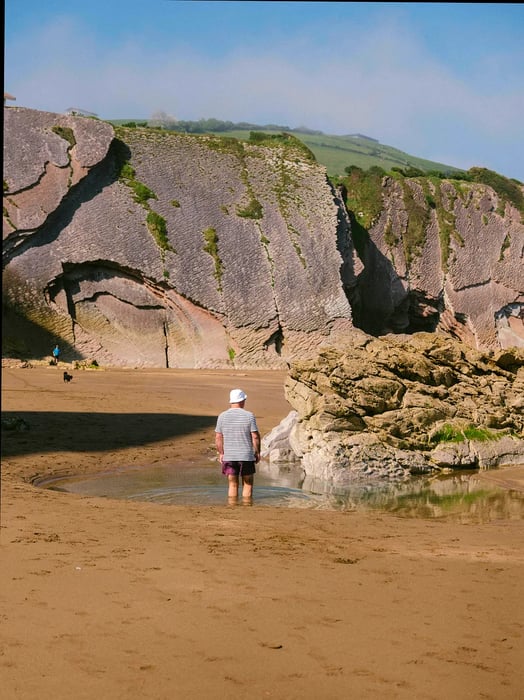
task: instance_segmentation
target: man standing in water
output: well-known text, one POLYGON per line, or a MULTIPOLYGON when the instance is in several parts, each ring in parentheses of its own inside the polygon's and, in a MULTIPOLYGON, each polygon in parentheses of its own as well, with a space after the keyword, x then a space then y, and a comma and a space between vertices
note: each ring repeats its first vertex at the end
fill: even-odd
POLYGON ((255 470, 255 464, 260 460, 260 435, 254 414, 244 409, 247 396, 241 389, 233 389, 230 393, 230 408, 218 416, 215 432, 215 443, 222 466, 222 473, 228 477, 228 503, 236 503, 239 489, 239 478, 242 478, 242 502, 249 505, 252 501, 252 495, 255 470))

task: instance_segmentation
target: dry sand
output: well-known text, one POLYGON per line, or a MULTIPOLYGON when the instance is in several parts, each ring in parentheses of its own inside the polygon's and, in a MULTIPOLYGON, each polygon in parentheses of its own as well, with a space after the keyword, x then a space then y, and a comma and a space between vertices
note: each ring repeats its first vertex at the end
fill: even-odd
MULTIPOLYGON (((524 521, 498 521, 480 525, 463 525, 439 520, 411 520, 378 513, 333 512, 263 507, 169 506, 85 497, 37 489, 28 482, 36 475, 100 470, 119 466, 186 462, 212 456, 215 417, 226 405, 229 388, 243 387, 264 435, 288 413, 281 372, 150 370, 73 371, 73 382, 63 383, 61 368, 42 366, 30 368, 4 367, 2 374, 3 413, 23 417, 31 427, 27 432, 3 431, 0 597, 0 696, 5 700, 229 698, 327 699, 478 699, 515 700, 524 698, 523 589, 524 521)), ((522 488, 522 469, 510 469, 512 488, 522 488)))

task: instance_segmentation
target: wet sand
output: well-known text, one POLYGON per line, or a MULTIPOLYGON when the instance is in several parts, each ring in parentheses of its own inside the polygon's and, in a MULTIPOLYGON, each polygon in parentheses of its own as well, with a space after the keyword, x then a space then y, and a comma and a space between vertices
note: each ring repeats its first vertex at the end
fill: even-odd
MULTIPOLYGON (((229 389, 240 387, 249 395, 246 407, 255 412, 263 435, 291 410, 283 395, 283 372, 164 370, 116 370, 72 371, 73 382, 63 383, 61 367, 37 366, 2 368, 2 416, 24 419, 29 430, 2 430, 2 484, 0 560, 0 664, 3 699, 182 698, 374 699, 381 698, 514 700, 523 697, 524 521, 497 521, 481 525, 460 525, 442 520, 409 520, 379 513, 335 512, 260 507, 254 506, 169 506, 85 497, 37 489, 29 483, 36 476, 85 472, 148 464, 189 464, 213 457, 215 415, 226 407, 229 389)), ((519 467, 484 475, 512 488, 523 489, 523 469, 519 467)))

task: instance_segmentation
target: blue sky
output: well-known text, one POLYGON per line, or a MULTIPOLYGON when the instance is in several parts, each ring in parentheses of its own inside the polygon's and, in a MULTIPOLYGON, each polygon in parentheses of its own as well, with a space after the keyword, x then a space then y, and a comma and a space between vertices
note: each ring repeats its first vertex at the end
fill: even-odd
POLYGON ((207 118, 309 127, 331 134, 362 133, 414 155, 463 168, 483 166, 524 182, 524 4, 465 3, 249 2, 154 0, 5 0, 5 90, 16 97, 14 105, 56 112, 75 106, 94 112, 101 118, 147 119, 158 111, 186 121, 207 118))

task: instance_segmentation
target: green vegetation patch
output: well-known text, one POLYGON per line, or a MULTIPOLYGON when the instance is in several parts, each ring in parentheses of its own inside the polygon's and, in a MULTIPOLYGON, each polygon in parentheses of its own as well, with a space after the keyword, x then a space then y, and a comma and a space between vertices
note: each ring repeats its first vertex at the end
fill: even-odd
POLYGON ((456 218, 454 212, 454 205, 458 195, 457 191, 443 193, 442 188, 442 184, 436 176, 424 181, 423 188, 428 187, 431 181, 434 186, 434 192, 431 196, 435 203, 434 207, 430 205, 435 210, 437 219, 441 254, 441 264, 443 272, 447 272, 449 268, 449 258, 451 251, 451 240, 454 239, 459 245, 463 245, 463 241, 458 232, 456 226, 456 218), (444 199, 447 199, 449 208, 444 207, 444 199))
MULTIPOLYGON (((128 161, 123 159, 124 144, 120 142, 116 144, 116 149, 118 168, 118 178, 133 191, 133 200, 144 208, 147 212, 146 219, 146 226, 153 237, 161 252, 162 260, 164 260, 166 251, 170 251, 176 254, 176 251, 170 243, 168 237, 166 220, 159 214, 151 209, 148 201, 158 199, 155 193, 143 183, 136 179, 136 172, 132 166, 128 161)), ((166 270, 164 270, 164 278, 169 276, 166 270)))
POLYGON ((124 162, 120 169, 119 178, 124 181, 126 185, 132 189, 134 194, 133 198, 135 202, 144 205, 148 205, 148 200, 152 199, 156 200, 157 198, 156 194, 149 188, 147 186, 136 179, 136 173, 132 167, 128 162, 124 162))
POLYGON ((74 370, 91 369, 99 369, 99 364, 95 358, 91 360, 75 361, 74 364, 74 370))
POLYGON ((218 283, 218 290, 222 292, 221 279, 222 281, 223 269, 222 262, 219 256, 218 245, 218 236, 216 230, 212 226, 203 231, 203 235, 205 242, 203 250, 213 258, 215 268, 214 275, 218 283))
POLYGON ((368 231, 380 214, 383 208, 382 187, 382 180, 386 173, 382 168, 374 166, 365 171, 356 166, 349 166, 346 170, 347 176, 339 180, 345 187, 347 192, 346 201, 347 207, 353 212, 358 223, 368 231))
POLYGON ((315 155, 305 143, 291 134, 282 132, 277 134, 254 131, 251 131, 249 135, 249 142, 255 145, 269 147, 282 146, 287 149, 288 155, 291 154, 307 162, 316 163, 315 155))
POLYGON ((294 167, 282 153, 279 165, 275 170, 279 175, 279 179, 273 190, 277 199, 280 212, 286 224, 290 239, 294 249, 304 269, 308 266, 302 252, 299 242, 300 236, 300 232, 291 222, 291 208, 294 207, 298 208, 301 202, 299 194, 300 190, 300 185, 294 167))
POLYGON ((473 425, 469 425, 461 427, 453 424, 445 424, 434 433, 430 439, 431 442, 437 444, 448 442, 459 443, 468 440, 474 440, 482 442, 493 440, 499 440, 504 434, 495 432, 487 428, 473 425))
POLYGON ((119 174, 119 178, 123 180, 130 181, 135 179, 135 171, 131 165, 127 162, 123 162, 120 169, 119 174))
POLYGON ((57 125, 52 127, 52 131, 56 134, 61 138, 65 140, 69 143, 71 148, 76 145, 76 141, 73 130, 71 128, 57 125))
MULTIPOLYGON (((455 202, 460 196, 465 202, 472 187, 467 182, 477 182, 494 188, 502 203, 510 202, 521 211, 524 221, 524 197, 518 183, 486 169, 473 168, 466 173, 454 173, 452 179, 442 182, 444 174, 440 172, 424 175, 420 169, 395 167, 388 173, 376 166, 365 171, 354 165, 345 168, 346 176, 333 179, 333 186, 342 185, 346 192, 345 203, 350 214, 352 236, 357 252, 361 258, 369 237, 368 231, 377 220, 383 209, 382 181, 384 176, 391 176, 403 187, 403 199, 408 217, 407 228, 402 237, 405 258, 408 266, 424 245, 429 224, 434 211, 437 220, 440 240, 442 271, 448 272, 452 241, 463 247, 464 241, 456 227, 455 202), (418 199, 408 179, 414 179, 422 189, 422 197, 418 199)), ((399 237, 394 233, 391 222, 387 221, 384 228, 384 240, 391 249, 399 244, 399 237)), ((501 246, 500 261, 511 242, 508 235, 501 246)), ((482 220, 485 226, 489 221, 484 214, 482 220)))
POLYGON ((299 140, 314 157, 317 162, 325 166, 329 175, 334 178, 343 175, 347 166, 354 165, 365 170, 375 165, 388 170, 395 166, 408 172, 415 171, 426 173, 430 171, 437 172, 446 177, 452 173, 461 171, 451 166, 415 157, 392 147, 381 144, 378 140, 361 134, 345 135, 331 135, 304 127, 292 128, 286 125, 259 125, 244 123, 223 122, 214 118, 195 122, 178 121, 173 128, 179 131, 195 133, 212 133, 235 138, 244 141, 248 139, 247 133, 262 133, 267 137, 274 136, 281 138, 282 134, 299 140))
POLYGON ((499 262, 503 261, 505 252, 510 246, 511 244, 511 237, 509 233, 507 233, 502 244, 500 253, 499 258, 499 262))
POLYGON ((484 168, 474 167, 469 170, 466 175, 468 180, 477 183, 487 185, 493 189, 504 203, 508 202, 515 206, 521 215, 521 218, 524 222, 524 194, 521 186, 522 184, 515 180, 507 178, 493 171, 484 168))
POLYGON ((130 121, 119 125, 125 128, 131 128, 135 129, 138 128, 144 128, 148 127, 147 122, 140 122, 130 121))
POLYGON ((168 240, 166 222, 164 218, 154 211, 149 211, 146 218, 146 222, 148 229, 155 240, 160 249, 164 251, 169 250, 174 251, 168 240))
POLYGON ((236 211, 238 216, 244 218, 248 218, 257 220, 263 218, 263 211, 261 203, 252 195, 250 201, 246 207, 237 207, 236 211))
POLYGON ((156 194, 150 190, 147 186, 140 182, 135 180, 129 183, 134 192, 134 201, 138 203, 143 204, 147 202, 151 199, 157 199, 156 194))
POLYGON ((224 153, 233 155, 239 158, 243 161, 245 155, 243 142, 242 142, 237 139, 229 137, 216 137, 206 139, 206 144, 210 149, 220 153, 224 153))
MULTIPOLYGON (((255 196, 250 181, 246 161, 246 152, 244 147, 244 143, 236 139, 227 137, 216 137, 206 139, 207 146, 212 150, 222 153, 227 153, 237 158, 240 162, 240 176, 243 183, 246 188, 249 199, 248 203, 244 206, 238 205, 236 208, 237 215, 243 218, 258 220, 263 218, 263 208, 261 204, 255 196)), ((224 213, 228 213, 226 207, 224 213)))
POLYGON ((407 228, 403 238, 403 243, 405 258, 408 266, 415 256, 423 246, 426 238, 426 228, 428 224, 430 208, 421 204, 416 200, 414 192, 408 184, 403 181, 404 203, 408 216, 407 228))

